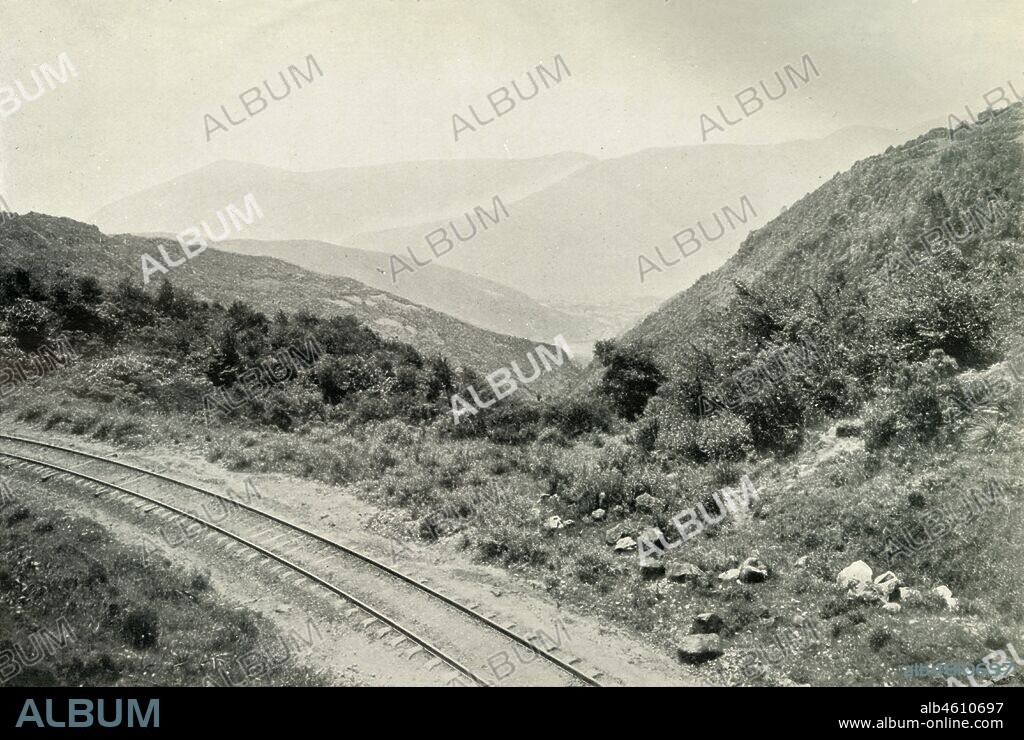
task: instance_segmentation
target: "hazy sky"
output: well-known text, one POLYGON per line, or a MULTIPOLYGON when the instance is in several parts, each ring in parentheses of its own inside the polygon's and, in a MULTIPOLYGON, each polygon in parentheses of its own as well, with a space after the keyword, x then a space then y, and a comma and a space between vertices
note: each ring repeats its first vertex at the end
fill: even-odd
POLYGON ((34 210, 87 219, 100 205, 219 159, 235 159, 300 170, 422 159, 527 157, 572 149, 608 158, 650 147, 701 143, 700 115, 721 104, 735 113, 734 93, 810 53, 821 76, 711 140, 717 142, 769 142, 822 136, 850 124, 905 129, 970 105, 979 109, 983 92, 1010 79, 1023 91, 1021 37, 1024 3, 1017 0, 464 0, 3 0, 0 12, 0 86, 21 79, 31 92, 30 70, 67 52, 79 75, 0 121, 0 192, 16 211, 34 210), (573 76, 454 143, 451 116, 472 104, 481 112, 487 93, 515 79, 528 90, 525 73, 561 54, 573 76), (325 75, 234 129, 206 138, 203 117, 225 105, 238 116, 238 93, 299 64, 313 53, 325 75))

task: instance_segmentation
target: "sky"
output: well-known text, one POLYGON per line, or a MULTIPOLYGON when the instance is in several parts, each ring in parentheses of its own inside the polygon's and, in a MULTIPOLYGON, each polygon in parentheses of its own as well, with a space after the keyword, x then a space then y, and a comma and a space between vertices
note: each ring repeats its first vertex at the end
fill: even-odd
POLYGON ((847 126, 876 126, 915 133, 923 121, 943 122, 950 112, 983 108, 982 94, 1010 79, 1024 91, 1020 41, 1024 4, 1018 0, 448 0, 4 0, 0 17, 0 95, 18 79, 32 92, 31 70, 67 54, 78 75, 0 119, 0 194, 15 212, 38 211, 85 220, 104 204, 224 158, 302 171, 427 159, 531 157, 570 150, 610 158, 653 147, 702 144, 701 113, 715 114, 717 104, 736 117, 735 93, 810 55, 820 75, 726 131, 709 134, 708 143, 766 143, 821 137, 847 126), (207 136, 203 117, 225 105, 239 118, 239 94, 295 64, 304 70, 311 53, 324 75, 237 126, 207 136), (572 74, 492 123, 454 139, 451 115, 486 110, 486 94, 514 79, 528 92, 527 72, 542 64, 552 71, 558 54, 572 74))

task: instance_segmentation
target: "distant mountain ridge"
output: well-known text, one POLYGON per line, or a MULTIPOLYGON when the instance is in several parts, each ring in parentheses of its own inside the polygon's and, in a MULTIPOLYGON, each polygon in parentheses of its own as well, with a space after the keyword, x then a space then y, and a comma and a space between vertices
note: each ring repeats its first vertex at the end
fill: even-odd
POLYGON ((252 193, 267 217, 248 230, 253 238, 272 240, 302 239, 341 243, 355 234, 453 218, 459 213, 491 201, 495 194, 510 202, 541 189, 594 160, 584 154, 569 153, 531 159, 505 160, 426 161, 301 172, 242 162, 219 161, 101 207, 90 219, 105 233, 132 233, 155 232, 176 234, 214 213, 228 202, 238 202, 247 193, 252 193))
MULTIPOLYGON (((511 218, 445 256, 445 265, 508 285, 546 303, 558 300, 600 305, 608 296, 668 298, 729 258, 748 232, 859 159, 880 152, 900 139, 894 132, 880 129, 845 129, 824 139, 759 146, 717 144, 645 150, 625 157, 592 162, 546 188, 506 204, 511 218), (739 212, 741 197, 748 196, 757 216, 663 273, 647 275, 644 284, 639 280, 638 255, 654 255, 653 246, 675 251, 672 236, 702 220, 710 233, 715 233, 711 215, 728 205, 739 212)), ((420 225, 355 236, 347 243, 361 248, 388 251, 396 245, 420 244, 432 225, 420 225)))
POLYGON ((252 191, 266 217, 245 230, 246 242, 226 244, 222 248, 275 257, 311 270, 352 278, 488 329, 533 338, 549 337, 555 329, 581 346, 625 330, 642 316, 633 309, 607 310, 609 304, 653 307, 728 260, 749 230, 767 221, 788 205, 858 159, 879 152, 900 138, 889 130, 862 127, 845 129, 823 139, 762 146, 718 145, 660 148, 606 160, 570 153, 532 159, 427 162, 296 172, 234 162, 218 162, 109 205, 97 212, 96 221, 104 231, 177 233, 252 191), (390 281, 388 258, 409 248, 426 253, 425 235, 479 206, 488 206, 496 194, 506 206, 510 216, 411 275, 404 272, 396 285, 390 281), (638 256, 674 250, 673 235, 700 222, 713 231, 713 215, 727 205, 738 211, 745 195, 757 213, 749 221, 672 267, 639 279, 638 256), (353 247, 370 252, 370 259, 356 254, 353 247), (553 307, 573 305, 571 312, 553 307))

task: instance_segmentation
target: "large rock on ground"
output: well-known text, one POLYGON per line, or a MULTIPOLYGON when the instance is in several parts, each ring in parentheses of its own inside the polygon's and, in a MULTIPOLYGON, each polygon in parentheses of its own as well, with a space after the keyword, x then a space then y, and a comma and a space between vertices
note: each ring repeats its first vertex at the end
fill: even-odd
POLYGON ((606 544, 613 545, 624 537, 630 535, 632 530, 630 526, 624 522, 619 522, 606 530, 606 544))
POLYGON ((898 577, 890 570, 874 579, 874 587, 882 599, 887 602, 896 601, 900 600, 900 595, 899 588, 901 583, 898 577))
POLYGON ((848 588, 857 583, 872 583, 873 576, 871 568, 863 561, 856 561, 840 572, 837 577, 837 585, 841 588, 848 588))
POLYGON ((759 583, 768 579, 769 573, 767 567, 756 556, 746 559, 740 567, 739 580, 744 583, 759 583))
POLYGON ((615 552, 625 552, 636 549, 637 544, 632 538, 627 536, 622 538, 615 543, 614 548, 615 552))
POLYGON ((941 597, 950 611, 957 611, 959 600, 953 597, 951 590, 946 585, 941 585, 932 589, 932 593, 933 593, 941 597))
POLYGON ((681 662, 692 664, 702 663, 720 657, 723 653, 720 644, 720 637, 716 634, 699 634, 676 638, 676 645, 677 654, 681 662))

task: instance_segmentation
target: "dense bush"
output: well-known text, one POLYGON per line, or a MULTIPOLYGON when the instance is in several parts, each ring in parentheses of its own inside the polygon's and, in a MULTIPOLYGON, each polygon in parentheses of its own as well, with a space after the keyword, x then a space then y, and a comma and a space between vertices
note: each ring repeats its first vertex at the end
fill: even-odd
POLYGON ((0 273, 0 363, 24 362, 26 355, 63 334, 76 352, 88 361, 67 371, 63 385, 70 394, 127 408, 149 406, 213 418, 244 418, 287 431, 310 420, 328 419, 361 421, 397 418, 426 423, 449 410, 447 395, 454 386, 450 368, 439 358, 425 362, 411 346, 384 340, 350 316, 323 319, 301 312, 291 316, 281 312, 271 318, 239 301, 226 308, 199 301, 165 281, 149 292, 125 281, 106 291, 93 278, 61 275, 44 279, 22 269, 0 273))
POLYGON ((595 352, 597 358, 605 368, 600 383, 601 392, 609 399, 617 413, 625 419, 632 421, 642 414, 649 400, 657 391, 663 379, 662 373, 656 365, 649 350, 643 347, 634 345, 620 345, 611 340, 603 340, 596 343, 595 352))
POLYGON ((957 387, 954 381, 958 364, 941 350, 934 350, 925 362, 909 362, 901 364, 894 374, 891 387, 884 389, 866 411, 865 428, 865 445, 870 450, 897 444, 907 444, 924 441, 936 435, 951 412, 957 387))

